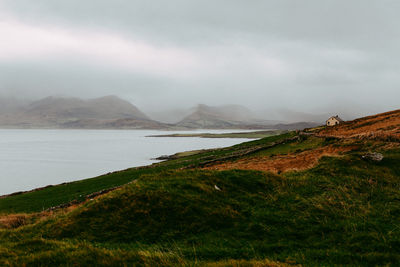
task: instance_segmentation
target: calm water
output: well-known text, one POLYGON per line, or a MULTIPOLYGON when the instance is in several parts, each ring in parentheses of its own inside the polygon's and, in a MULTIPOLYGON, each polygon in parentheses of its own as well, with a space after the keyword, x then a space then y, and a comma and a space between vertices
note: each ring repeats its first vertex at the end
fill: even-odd
MULTIPOLYGON (((245 139, 226 139, 186 138, 151 138, 145 136, 157 134, 169 134, 173 132, 138 130, 0 130, 0 195, 27 190, 52 184, 57 184, 97 176, 108 172, 125 169, 130 167, 146 165, 156 162, 150 158, 183 151, 207 148, 212 148, 229 146, 246 141, 245 139)), ((209 132, 232 132, 232 129, 227 131, 206 131, 209 132)))

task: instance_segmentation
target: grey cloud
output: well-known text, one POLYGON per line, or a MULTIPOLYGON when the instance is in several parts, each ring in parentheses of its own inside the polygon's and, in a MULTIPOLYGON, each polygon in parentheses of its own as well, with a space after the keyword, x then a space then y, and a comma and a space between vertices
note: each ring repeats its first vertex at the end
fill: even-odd
POLYGON ((0 60, 0 92, 27 92, 33 96, 43 96, 49 94, 66 94, 91 97, 107 94, 116 94, 126 98, 145 109, 168 108, 180 105, 186 107, 199 103, 217 104, 242 103, 255 109, 272 108, 289 108, 309 112, 322 112, 325 106, 334 109, 335 101, 367 111, 383 110, 398 108, 400 78, 396 75, 399 71, 400 19, 397 13, 400 7, 400 1, 340 1, 334 0, 292 1, 288 0, 272 1, 207 0, 199 1, 175 0, 171 1, 95 0, 90 1, 66 0, 55 1, 49 0, 0 0, 0 5, 7 14, 29 25, 58 27, 73 31, 81 28, 88 31, 109 33, 133 40, 143 40, 159 47, 171 47, 189 52, 196 56, 200 67, 187 77, 161 75, 157 73, 141 73, 117 69, 110 65, 93 63, 75 59, 67 60, 60 58, 6 62, 0 60))
POLYGON ((215 1, 211 0, 199 1, 176 0, 170 1, 110 0, 91 0, 83 1, 75 0, 65 1, 40 0, 33 2, 29 0, 2 0, 3 5, 16 12, 28 21, 40 21, 70 24, 83 24, 96 27, 108 27, 136 34, 161 36, 163 40, 196 41, 209 37, 215 38, 219 35, 254 34, 257 38, 261 35, 289 39, 320 41, 366 46, 388 44, 387 37, 398 33, 397 20, 397 11, 400 6, 399 1, 371 1, 355 0, 350 2, 342 0, 310 1, 295 1, 287 0, 273 1, 256 0, 252 1, 234 0, 223 0, 215 1))

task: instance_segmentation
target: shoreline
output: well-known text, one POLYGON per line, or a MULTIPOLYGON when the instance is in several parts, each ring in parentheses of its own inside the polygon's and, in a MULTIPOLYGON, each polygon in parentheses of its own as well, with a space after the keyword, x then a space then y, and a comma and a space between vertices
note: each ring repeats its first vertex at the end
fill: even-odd
POLYGON ((287 132, 288 131, 278 130, 257 130, 259 131, 242 132, 220 133, 179 133, 163 135, 150 135, 145 137, 170 137, 177 138, 181 137, 186 138, 190 137, 211 138, 235 138, 252 139, 256 139, 261 138, 282 134, 287 132))

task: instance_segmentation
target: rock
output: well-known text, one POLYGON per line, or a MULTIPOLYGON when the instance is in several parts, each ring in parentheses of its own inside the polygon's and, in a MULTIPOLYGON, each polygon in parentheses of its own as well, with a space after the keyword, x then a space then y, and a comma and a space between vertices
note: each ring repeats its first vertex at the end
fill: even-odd
POLYGON ((164 155, 160 156, 156 158, 151 158, 151 160, 169 160, 170 159, 170 155, 164 155))
POLYGON ((374 161, 379 162, 383 160, 384 156, 380 153, 374 152, 370 152, 372 153, 368 153, 362 156, 363 159, 371 160, 374 161))
POLYGON ((179 158, 177 154, 178 154, 177 152, 176 154, 170 155, 163 155, 159 157, 155 158, 150 159, 152 160, 170 160, 177 159, 179 158))

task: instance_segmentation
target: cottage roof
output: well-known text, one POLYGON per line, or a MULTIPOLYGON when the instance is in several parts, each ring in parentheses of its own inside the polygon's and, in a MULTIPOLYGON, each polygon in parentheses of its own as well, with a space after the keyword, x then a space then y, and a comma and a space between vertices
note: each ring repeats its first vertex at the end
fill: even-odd
POLYGON ((339 121, 340 122, 344 122, 344 120, 343 120, 337 115, 335 116, 330 117, 327 121, 333 118, 339 121))

